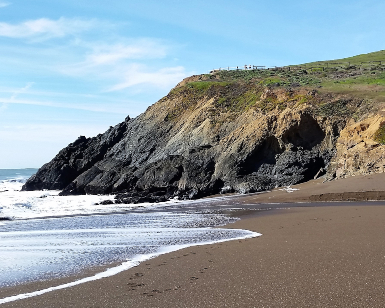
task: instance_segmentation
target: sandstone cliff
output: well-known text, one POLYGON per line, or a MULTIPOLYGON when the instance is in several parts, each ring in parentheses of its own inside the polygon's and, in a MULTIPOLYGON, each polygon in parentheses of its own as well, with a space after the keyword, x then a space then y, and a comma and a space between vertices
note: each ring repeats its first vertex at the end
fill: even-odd
POLYGON ((385 148, 376 137, 376 133, 380 131, 382 126, 385 122, 385 118, 380 111, 380 114, 371 117, 359 122, 351 120, 341 132, 336 144, 336 153, 331 162, 329 173, 337 178, 344 178, 350 176, 377 173, 383 173, 385 166, 385 148))

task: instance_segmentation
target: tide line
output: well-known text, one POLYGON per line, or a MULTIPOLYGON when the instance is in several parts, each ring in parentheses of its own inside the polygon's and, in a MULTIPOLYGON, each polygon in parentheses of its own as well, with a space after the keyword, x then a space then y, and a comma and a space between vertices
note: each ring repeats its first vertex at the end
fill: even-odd
POLYGON ((224 242, 233 240, 237 240, 258 237, 263 235, 259 233, 246 230, 242 230, 250 232, 247 235, 234 238, 226 239, 215 241, 206 242, 191 244, 179 245, 166 247, 158 252, 156 253, 141 255, 138 256, 132 260, 127 261, 118 266, 108 269, 103 272, 68 283, 32 292, 20 294, 0 299, 0 304, 2 304, 37 296, 42 295, 46 293, 71 287, 85 283, 112 276, 129 269, 139 265, 140 263, 158 256, 164 254, 172 252, 189 247, 206 245, 224 242))

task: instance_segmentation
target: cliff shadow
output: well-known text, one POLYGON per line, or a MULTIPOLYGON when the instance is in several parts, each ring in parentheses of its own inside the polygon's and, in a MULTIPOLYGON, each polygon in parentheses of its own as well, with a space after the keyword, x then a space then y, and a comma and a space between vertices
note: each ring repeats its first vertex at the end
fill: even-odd
POLYGON ((300 147, 306 150, 310 150, 321 143, 325 137, 325 134, 317 122, 311 115, 307 114, 302 114, 299 123, 290 127, 282 136, 282 141, 286 144, 291 144, 296 147, 300 147))
POLYGON ((248 175, 256 172, 263 173, 270 173, 276 163, 276 155, 283 152, 279 144, 278 139, 274 136, 268 136, 261 144, 257 145, 253 151, 251 151, 244 161, 239 164, 239 175, 248 175))

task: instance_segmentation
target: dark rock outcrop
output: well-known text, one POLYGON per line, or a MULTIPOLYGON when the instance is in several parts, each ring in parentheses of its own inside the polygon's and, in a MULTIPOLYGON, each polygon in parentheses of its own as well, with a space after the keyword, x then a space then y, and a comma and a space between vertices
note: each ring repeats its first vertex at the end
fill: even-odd
POLYGON ((175 197, 192 199, 223 192, 238 192, 245 193, 266 190, 279 186, 290 185, 309 180, 325 172, 335 152, 335 143, 341 130, 345 125, 345 118, 337 116, 327 117, 317 114, 316 102, 321 99, 314 92, 310 94, 288 90, 265 88, 259 85, 242 83, 226 84, 211 82, 205 88, 192 86, 188 83, 184 83, 171 91, 168 95, 152 106, 144 113, 133 119, 128 118, 122 123, 93 138, 80 137, 63 150, 50 162, 44 165, 24 186, 23 190, 50 189, 60 189, 62 195, 75 194, 117 194, 117 202, 130 203, 163 201, 175 197), (303 96, 310 102, 303 103, 303 96))
POLYGON ((68 186, 74 179, 93 168, 96 163, 102 160, 107 152, 117 143, 122 139, 123 135, 127 128, 126 121, 114 127, 110 127, 105 133, 92 138, 88 138, 81 136, 75 141, 59 152, 55 158, 50 162, 44 165, 38 170, 37 174, 33 175, 23 187, 23 190, 29 190, 56 189, 60 190, 68 186))

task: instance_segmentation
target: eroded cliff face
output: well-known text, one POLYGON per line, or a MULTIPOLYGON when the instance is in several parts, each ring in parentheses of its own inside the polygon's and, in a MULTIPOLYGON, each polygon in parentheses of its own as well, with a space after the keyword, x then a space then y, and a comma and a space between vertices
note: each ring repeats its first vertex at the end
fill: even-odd
MULTIPOLYGON (((42 167, 24 186, 23 190, 46 189, 61 189, 63 194, 117 194, 118 202, 162 201, 175 196, 182 198, 195 198, 223 192, 239 192, 243 193, 267 190, 279 186, 290 185, 309 180, 327 173, 339 176, 350 174, 341 164, 354 165, 344 155, 351 152, 354 157, 353 148, 362 146, 358 138, 354 147, 350 147, 352 128, 370 123, 365 133, 370 140, 369 132, 377 128, 370 119, 356 124, 351 122, 344 128, 353 114, 361 118, 362 101, 319 94, 317 91, 303 88, 289 89, 268 86, 255 82, 224 82, 213 80, 204 80, 198 75, 182 82, 167 95, 138 117, 130 119, 111 128, 105 133, 94 138, 81 137, 62 151, 50 162, 42 167)), ((367 147, 372 146, 370 154, 379 157, 383 147, 364 141, 367 147)), ((380 123, 382 118, 375 118, 376 123, 380 123)))
POLYGON ((376 133, 381 129, 381 125, 385 122, 384 112, 380 110, 379 114, 370 117, 362 121, 356 122, 351 120, 341 132, 336 144, 336 153, 331 162, 329 170, 329 174, 337 178, 343 178, 358 175, 365 175, 375 173, 383 173, 385 166, 385 146, 376 140, 376 133))

